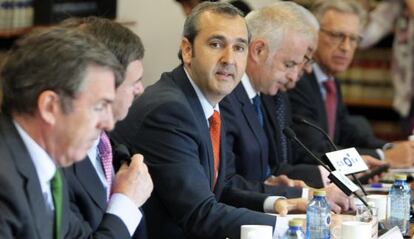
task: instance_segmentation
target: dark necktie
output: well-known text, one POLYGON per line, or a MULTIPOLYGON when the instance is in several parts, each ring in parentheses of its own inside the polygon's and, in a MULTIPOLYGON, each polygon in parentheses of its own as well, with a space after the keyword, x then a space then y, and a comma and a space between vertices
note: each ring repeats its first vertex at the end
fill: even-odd
POLYGON ((328 127, 328 132, 329 136, 333 139, 334 138, 335 128, 336 115, 337 101, 337 95, 335 81, 331 78, 329 79, 323 83, 326 91, 325 107, 326 111, 328 127))
POLYGON ((213 115, 209 118, 210 130, 210 136, 213 149, 214 163, 214 176, 213 191, 215 186, 218 174, 218 172, 220 161, 220 137, 221 123, 220 114, 216 111, 214 111, 213 115))
POLYGON ((103 169, 108 186, 108 190, 110 193, 112 182, 112 172, 113 168, 112 163, 112 149, 109 138, 105 132, 102 132, 99 142, 98 147, 98 153, 103 169))
POLYGON ((57 168, 55 174, 52 179, 51 182, 51 190, 53 198, 54 208, 54 225, 55 239, 57 239, 61 238, 61 231, 62 211, 62 178, 61 174, 60 169, 57 168))
POLYGON ((259 122, 263 129, 264 125, 264 119, 263 112, 261 106, 262 105, 260 96, 258 95, 256 95, 253 99, 253 104, 255 108, 255 109, 259 122))
POLYGON ((283 99, 284 93, 280 92, 274 96, 274 98, 276 109, 276 122, 278 127, 277 129, 278 139, 280 143, 280 149, 278 149, 280 152, 281 159, 277 159, 281 162, 287 162, 287 141, 286 136, 283 134, 283 130, 286 126, 286 118, 287 120, 286 111, 286 103, 283 99))

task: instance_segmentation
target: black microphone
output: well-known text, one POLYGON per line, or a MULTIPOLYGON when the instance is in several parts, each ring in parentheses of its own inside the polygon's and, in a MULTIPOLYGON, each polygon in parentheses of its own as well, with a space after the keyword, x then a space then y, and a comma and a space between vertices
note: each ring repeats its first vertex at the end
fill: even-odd
POLYGON ((328 178, 342 191, 347 195, 353 194, 368 208, 370 208, 366 201, 358 194, 357 195, 356 191, 352 191, 347 185, 346 181, 352 182, 344 176, 338 176, 333 173, 331 169, 324 164, 322 160, 321 160, 314 154, 297 138, 295 133, 291 128, 287 127, 283 129, 283 134, 284 132, 285 136, 291 140, 293 140, 298 144, 314 159, 320 164, 330 173, 328 178))
POLYGON ((296 136, 295 132, 291 129, 291 128, 287 127, 283 129, 283 132, 288 139, 293 140, 303 148, 307 153, 309 155, 321 165, 329 172, 333 171, 321 160, 306 147, 296 136))
MULTIPOLYGON (((329 135, 321 128, 315 124, 310 122, 303 118, 299 116, 296 115, 292 117, 294 123, 301 123, 310 126, 310 127, 315 129, 321 133, 328 141, 332 148, 336 151, 338 150, 337 146, 334 143, 329 135)), ((356 174, 351 174, 353 179, 358 185, 362 191, 365 196, 367 196, 368 195, 364 188, 363 188, 362 184, 359 179, 354 175, 356 174)))
POLYGON ((127 162, 129 164, 131 160, 131 155, 127 147, 123 144, 118 144, 113 147, 113 164, 115 171, 118 171, 121 166, 124 162, 127 162))
POLYGON ((292 117, 293 122, 300 124, 299 123, 305 124, 315 129, 320 132, 320 133, 324 135, 324 136, 328 141, 333 149, 336 151, 338 150, 337 146, 334 143, 328 134, 321 128, 317 125, 313 123, 312 123, 305 119, 299 116, 296 115, 292 117))

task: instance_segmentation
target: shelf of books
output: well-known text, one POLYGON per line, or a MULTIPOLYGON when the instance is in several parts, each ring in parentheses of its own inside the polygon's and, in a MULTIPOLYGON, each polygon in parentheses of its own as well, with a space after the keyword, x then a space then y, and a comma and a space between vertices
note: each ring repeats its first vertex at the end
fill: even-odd
POLYGON ((390 69, 391 49, 379 48, 377 49, 361 50, 357 52, 353 61, 349 69, 338 76, 338 78, 341 82, 341 88, 344 100, 348 106, 362 106, 367 107, 392 108, 393 88, 391 80, 390 69))
POLYGON ((354 60, 348 70, 338 76, 338 78, 341 82, 341 89, 345 103, 352 114, 360 114, 366 116, 369 120, 376 136, 388 140, 396 140, 402 138, 401 128, 398 121, 400 116, 392 109, 393 94, 394 90, 392 85, 390 69, 391 65, 391 48, 372 48, 370 49, 357 51, 355 55, 354 60))
POLYGON ((0 38, 12 38, 24 34, 33 24, 34 8, 33 6, 34 0, 10 0, 6 1, 0 1, 0 38))

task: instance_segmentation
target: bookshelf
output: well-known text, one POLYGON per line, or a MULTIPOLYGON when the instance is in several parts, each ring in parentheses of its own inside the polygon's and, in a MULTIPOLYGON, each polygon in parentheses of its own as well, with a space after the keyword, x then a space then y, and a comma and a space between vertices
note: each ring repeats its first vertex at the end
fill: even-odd
MULTIPOLYGON (((30 31, 37 26, 49 26, 57 23, 71 16, 83 17, 92 15, 105 17, 111 19, 115 19, 117 2, 116 0, 32 0, 0 0, 0 49, 8 49, 16 39, 30 31)), ((131 24, 130 21, 123 21, 129 24, 131 24)))
POLYGON ((338 75, 341 85, 341 89, 344 101, 347 106, 350 113, 365 116, 370 122, 376 136, 388 140, 398 140, 403 138, 399 121, 399 115, 393 109, 393 97, 394 91, 391 79, 391 75, 390 71, 392 52, 391 48, 393 39, 392 34, 372 48, 364 50, 358 50, 355 54, 354 59, 348 70, 338 75))

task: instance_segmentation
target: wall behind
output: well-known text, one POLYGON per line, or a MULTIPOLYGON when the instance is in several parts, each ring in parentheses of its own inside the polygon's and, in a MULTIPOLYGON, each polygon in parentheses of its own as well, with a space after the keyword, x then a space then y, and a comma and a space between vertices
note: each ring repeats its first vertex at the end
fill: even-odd
MULTIPOLYGON (((141 37, 146 49, 144 61, 144 71, 143 82, 147 87, 159 79, 162 72, 171 70, 180 63, 177 57, 181 36, 183 24, 185 19, 182 11, 178 3, 173 0, 118 0, 117 15, 120 20, 131 20, 137 23, 130 28, 141 37)), ((245 0, 254 8, 263 6, 278 0, 245 0)))
POLYGON ((146 49, 144 60, 144 72, 143 81, 145 86, 149 86, 159 79, 162 72, 169 71, 179 64, 177 54, 181 38, 181 30, 185 19, 178 4, 173 0, 118 0, 117 15, 120 20, 131 20, 137 23, 130 28, 140 36, 146 49))

